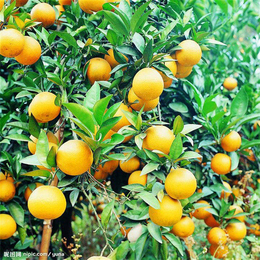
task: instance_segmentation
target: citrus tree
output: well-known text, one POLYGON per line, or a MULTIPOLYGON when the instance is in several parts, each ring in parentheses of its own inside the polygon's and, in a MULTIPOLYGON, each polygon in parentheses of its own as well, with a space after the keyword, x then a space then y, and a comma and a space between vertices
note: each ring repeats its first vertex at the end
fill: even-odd
POLYGON ((0 120, 1 141, 0 212, 1 256, 5 258, 38 256, 42 259, 56 257, 72 259, 88 258, 92 255, 102 255, 90 259, 210 259, 214 257, 220 259, 255 259, 259 258, 260 233, 259 212, 260 186, 259 165, 260 105, 259 36, 259 15, 257 1, 145 1, 81 0, 77 2, 61 0, 44 3, 20 1, 0 2, 1 29, 0 34, 1 108, 3 116, 0 120))

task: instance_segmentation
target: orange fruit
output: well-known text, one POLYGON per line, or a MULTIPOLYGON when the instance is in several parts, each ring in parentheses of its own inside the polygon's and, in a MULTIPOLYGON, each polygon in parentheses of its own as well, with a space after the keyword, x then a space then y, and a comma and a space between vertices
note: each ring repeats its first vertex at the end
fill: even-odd
POLYGON ((256 130, 258 125, 259 129, 260 127, 260 120, 259 120, 255 122, 253 126, 253 129, 256 130))
POLYGON ((219 227, 220 225, 221 224, 217 222, 212 214, 211 214, 206 218, 205 217, 204 221, 207 226, 214 228, 212 227, 219 227))
POLYGON ((109 64, 105 59, 99 58, 92 58, 89 62, 87 72, 87 76, 91 84, 94 84, 95 81, 107 81, 110 79, 111 73, 110 75, 111 69, 111 68, 109 64))
POLYGON ((29 115, 33 114, 33 115, 37 121, 41 123, 45 123, 51 121, 57 117, 60 113, 61 108, 60 107, 55 105, 55 103, 56 95, 53 94, 49 92, 41 92, 35 96, 29 106, 29 115))
POLYGON ((120 161, 119 163, 121 170, 127 173, 131 173, 139 169, 141 164, 140 161, 140 159, 136 156, 135 156, 130 159, 126 161, 120 161))
POLYGON ((244 151, 246 151, 248 153, 250 154, 247 156, 247 159, 254 162, 256 159, 254 154, 252 150, 253 149, 244 149, 244 151))
MULTIPOLYGON (((118 65, 121 64, 117 61, 116 60, 114 56, 114 52, 113 49, 110 49, 107 51, 108 55, 106 54, 104 57, 104 58, 110 65, 112 69, 118 65)), ((128 58, 123 54, 122 54, 126 60, 125 63, 129 62, 128 61, 128 58)), ((127 68, 122 69, 124 70, 127 68)))
POLYGON ((202 219, 205 220, 207 218, 212 214, 205 209, 211 208, 210 207, 210 205, 207 201, 203 200, 200 200, 196 203, 205 204, 209 205, 209 206, 205 206, 198 208, 194 211, 192 215, 196 218, 198 219, 202 219))
POLYGON ((110 129, 106 135, 105 135, 103 140, 106 140, 111 139, 112 135, 116 133, 115 131, 111 130, 110 129))
POLYGON ((177 78, 184 78, 188 77, 191 73, 193 68, 192 66, 188 67, 183 66, 177 62, 177 72, 175 76, 177 78))
POLYGON ((167 81, 164 81, 164 88, 169 88, 171 85, 173 81, 173 79, 171 79, 167 81))
POLYGON ((83 174, 87 171, 89 171, 91 166, 93 162, 93 155, 91 150, 86 143, 80 140, 70 140, 61 145, 57 152, 56 159, 57 165, 60 169, 62 171, 68 175, 74 176, 83 174))
POLYGON ((6 180, 12 182, 13 184, 15 180, 13 178, 9 173, 5 173, 5 174, 1 172, 0 173, 0 182, 2 180, 6 180))
POLYGON ((119 164, 119 161, 117 160, 113 160, 105 162, 103 166, 100 164, 98 168, 104 172, 110 174, 112 174, 117 168, 119 164))
POLYGON ((104 180, 108 177, 109 173, 103 171, 98 167, 94 174, 94 178, 98 180, 104 180))
POLYGON ((202 56, 202 52, 200 47, 195 41, 191 40, 183 40, 179 45, 182 49, 176 51, 176 58, 180 64, 184 66, 189 67, 196 65, 200 60, 202 56))
POLYGON ((222 175, 229 173, 231 170, 231 158, 227 155, 222 153, 218 153, 212 158, 211 163, 211 169, 216 173, 222 175))
MULTIPOLYGON (((171 60, 169 61, 165 61, 164 64, 172 73, 175 76, 177 72, 177 65, 176 63, 170 55, 167 55, 162 58, 164 59, 171 60)), ((167 88, 168 87, 170 80, 172 83, 172 79, 165 75, 163 72, 159 71, 158 71, 162 77, 164 82, 164 88, 167 88)))
POLYGON ((231 131, 229 134, 224 137, 221 141, 221 146, 224 150, 228 152, 232 152, 238 150, 240 148, 241 144, 241 138, 239 134, 235 131, 231 131))
POLYGON ((225 79, 223 83, 224 88, 230 91, 236 88, 238 83, 237 84, 237 80, 235 78, 229 77, 225 79))
POLYGON ((121 128, 125 126, 131 125, 131 124, 128 120, 127 118, 123 112, 124 111, 132 112, 132 109, 127 107, 126 105, 122 103, 114 116, 115 117, 121 117, 121 118, 115 126, 113 126, 112 130, 116 132, 121 128))
POLYGON ((4 5, 4 0, 0 0, 0 11, 1 11, 4 5))
POLYGON ((16 188, 15 190, 15 185, 11 182, 7 180, 1 180, 0 183, 0 201, 5 202, 9 201, 9 200, 13 199, 14 195, 15 197, 16 188))
POLYGON ((34 190, 30 196, 28 200, 28 208, 31 214, 35 217, 41 219, 55 219, 61 216, 64 212, 66 208, 66 200, 64 195, 61 190, 54 186, 43 185, 34 190))
MULTIPOLYGON (((30 138, 33 141, 29 141, 28 143, 28 147, 29 151, 33 154, 35 154, 36 150, 36 146, 38 139, 31 135, 30 138)), ((51 132, 49 132, 51 131, 47 132, 47 137, 49 142, 51 143, 58 144, 58 140, 56 136, 51 132)))
POLYGON ((226 230, 227 233, 229 237, 232 241, 237 241, 243 239, 246 235, 247 231, 246 226, 243 222, 239 223, 232 223, 227 225, 226 230))
POLYGON ((143 112, 144 111, 149 111, 153 109, 158 105, 159 101, 159 97, 155 99, 147 101, 145 101, 137 97, 132 88, 131 88, 128 94, 128 101, 133 109, 136 111, 140 111, 143 106, 144 106, 143 112))
POLYGON ((133 79, 132 88, 135 94, 141 99, 145 101, 152 100, 153 100, 159 97, 163 91, 164 87, 164 83, 162 78, 159 72, 156 70, 152 68, 144 68, 137 72, 133 79))
POLYGON ((250 225, 250 227, 249 232, 256 235, 256 236, 260 236, 260 225, 258 224, 254 224, 250 225))
POLYGON ((0 240, 4 240, 10 238, 16 232, 17 226, 15 221, 12 216, 11 216, 7 214, 0 214, 0 240))
MULTIPOLYGON (((29 0, 16 0, 16 7, 20 7, 25 5, 28 1, 29 0)), ((11 4, 13 1, 15 0, 11 0, 11 4)))
POLYGON ((19 55, 15 57, 16 61, 24 65, 31 65, 37 62, 38 60, 41 56, 41 47, 38 41, 37 42, 34 38, 27 36, 25 36, 25 42, 23 50, 19 55))
POLYGON ((31 14, 30 12, 31 18, 31 19, 36 21, 37 22, 41 22, 42 26, 45 28, 47 28, 51 26, 55 23, 56 16, 55 11, 53 7, 47 3, 37 3, 31 10, 31 14))
POLYGON ((140 176, 141 172, 142 171, 136 171, 132 172, 128 179, 128 185, 133 184, 140 184, 144 186, 146 185, 147 181, 147 174, 145 175, 140 176))
POLYGON ((188 170, 183 168, 180 168, 176 169, 171 169, 170 173, 167 176, 165 182, 165 189, 168 195, 173 198, 176 199, 184 199, 188 198, 196 191, 197 183, 195 176, 188 170))
POLYGON ((238 187, 233 187, 232 190, 232 192, 236 198, 242 195, 242 193, 238 187))
POLYGON ((230 192, 227 192, 223 190, 221 193, 220 199, 227 198, 231 195, 232 191, 231 187, 228 182, 223 181, 223 183, 224 187, 230 190, 230 192))
POLYGON ((65 10, 63 6, 64 5, 55 5, 55 6, 59 13, 59 16, 61 16, 61 15, 65 10))
POLYGON ((224 230, 218 227, 213 227, 215 228, 212 228, 209 232, 207 236, 207 238, 210 244, 218 245, 222 245, 227 243, 227 236, 224 230))
POLYGON ((127 228, 123 226, 120 228, 120 230, 121 232, 124 237, 127 237, 128 234, 131 229, 132 228, 127 228))
POLYGON ((59 0, 59 4, 63 6, 66 5, 71 5, 72 1, 73 0, 59 0))
POLYGON ((175 224, 170 232, 179 237, 184 237, 184 238, 192 235, 194 231, 195 227, 194 223, 191 218, 187 217, 188 216, 183 216, 180 221, 179 221, 175 224))
MULTIPOLYGON (((26 201, 28 201, 28 200, 30 196, 33 191, 31 190, 29 186, 28 186, 25 191, 24 196, 26 201)), ((33 189, 36 189, 41 186, 43 186, 43 184, 38 182, 35 183, 35 188, 33 189)))
POLYGON ((152 222, 160 226, 172 226, 174 225, 181 220, 182 214, 182 208, 181 203, 177 200, 173 199, 169 196, 165 195, 160 203, 160 209, 156 209, 150 206, 149 207, 149 215, 152 222))
POLYGON ((5 29, 0 31, 0 37, 1 41, 0 48, 0 54, 5 57, 11 58, 19 55, 23 50, 25 43, 25 38, 18 30, 14 29, 10 28, 12 29, 5 29))
POLYGON ((143 149, 153 150, 157 150, 162 152, 165 154, 169 154, 172 143, 175 138, 174 134, 173 133, 170 129, 165 126, 151 126, 145 131, 146 135, 146 136, 143 140, 143 149))
POLYGON ((234 216, 231 218, 235 218, 241 221, 242 222, 246 221, 245 220, 245 216, 243 216, 235 217, 236 214, 242 213, 244 212, 242 208, 239 206, 235 205, 231 205, 229 209, 230 211, 235 209, 234 216))
POLYGON ((78 2, 80 7, 84 12, 88 13, 92 13, 92 11, 97 12, 101 10, 103 10, 103 5, 109 1, 105 0, 79 0, 79 2, 78 2))
POLYGON ((225 245, 220 245, 222 246, 216 245, 211 245, 209 251, 211 255, 218 259, 221 259, 225 257, 228 253, 228 247, 225 245))

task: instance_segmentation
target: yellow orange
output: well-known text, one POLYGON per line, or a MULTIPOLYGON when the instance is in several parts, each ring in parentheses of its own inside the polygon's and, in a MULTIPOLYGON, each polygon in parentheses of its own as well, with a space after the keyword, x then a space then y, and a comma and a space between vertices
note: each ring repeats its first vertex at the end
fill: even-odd
POLYGON ((221 146, 224 150, 228 152, 232 152, 238 150, 240 148, 241 144, 241 138, 239 134, 235 131, 231 131, 229 134, 224 137, 221 141, 221 146))
POLYGON ((242 222, 238 223, 231 223, 227 225, 226 230, 227 233, 229 237, 232 241, 237 241, 243 239, 246 235, 247 232, 246 225, 242 222))
POLYGON ((211 208, 210 207, 209 203, 207 201, 203 200, 200 200, 196 203, 205 204, 209 205, 209 206, 205 206, 198 208, 193 212, 193 216, 198 219, 202 219, 204 220, 210 216, 212 214, 205 209, 211 208))
POLYGON ((98 180, 104 180, 108 177, 109 173, 108 172, 104 172, 101 168, 100 170, 100 167, 98 167, 94 174, 94 178, 98 180))
MULTIPOLYGON (((110 65, 112 69, 113 68, 120 64, 118 61, 117 62, 114 56, 114 52, 113 49, 110 49, 107 51, 108 55, 106 54, 104 58, 110 65)), ((125 63, 127 63, 128 62, 128 58, 123 54, 122 54, 126 60, 125 63)))
POLYGON ((117 168, 119 164, 119 161, 117 160, 113 160, 105 162, 103 166, 100 164, 98 168, 104 172, 110 174, 112 174, 117 168))
POLYGON ((69 175, 76 176, 76 175, 80 175, 89 170, 93 162, 93 155, 91 150, 88 145, 84 142, 80 140, 70 140, 61 145, 57 152, 56 159, 57 165, 60 169, 60 170, 69 175))
POLYGON ((141 99, 145 101, 152 100, 153 100, 159 97, 163 91, 164 87, 164 83, 162 78, 159 72, 156 70, 152 68, 144 68, 137 72, 133 80, 132 87, 135 94, 141 99))
POLYGON ((128 120, 127 118, 123 112, 124 111, 126 111, 131 112, 132 110, 132 109, 128 107, 124 104, 122 103, 114 116, 115 117, 121 117, 121 118, 115 126, 113 126, 112 130, 116 132, 121 128, 125 126, 131 125, 131 124, 128 120))
POLYGON ((208 215, 208 217, 204 219, 205 224, 208 226, 213 228, 214 227, 219 227, 220 225, 220 223, 216 221, 216 220, 212 214, 211 213, 209 217, 208 215))
POLYGON ((71 5, 72 1, 73 0, 59 0, 59 4, 63 6, 66 5, 71 5))
POLYGON ((1 11, 4 5, 4 0, 0 0, 0 11, 1 11))
POLYGON ((4 240, 10 238, 16 232, 17 226, 15 221, 12 216, 11 216, 8 214, 0 214, 0 240, 4 240))
POLYGON ((235 218, 241 221, 242 222, 246 221, 245 220, 245 216, 241 216, 237 217, 235 215, 240 214, 238 213, 242 213, 244 212, 242 208, 239 206, 235 205, 231 205, 229 209, 230 211, 235 209, 234 215, 232 218, 235 218))
MULTIPOLYGON (((29 186, 28 186, 25 191, 24 196, 26 201, 28 201, 28 200, 30 196, 33 191, 31 190, 29 186)), ((43 186, 43 184, 38 182, 36 183, 35 184, 35 189, 41 186, 43 186)))
POLYGON ((173 199, 170 197, 166 195, 166 197, 165 195, 160 203, 160 209, 156 209, 150 206, 149 207, 149 215, 152 222, 160 226, 172 226, 174 225, 181 220, 182 214, 182 208, 181 203, 177 200, 173 199))
MULTIPOLYGON (((20 7, 25 5, 28 1, 29 0, 16 0, 16 7, 20 7)), ((13 1, 15 0, 11 0, 11 4, 13 1)), ((1 7, 0 9, 1 11, 1 7)))
POLYGON ((196 191, 197 183, 195 176, 188 170, 183 168, 180 168, 176 169, 171 169, 170 173, 167 176, 165 182, 165 189, 168 195, 173 198, 176 199, 184 199, 188 198, 196 191))
POLYGON ((212 228, 209 232, 207 236, 207 238, 210 244, 217 245, 222 245, 227 243, 227 236, 224 230, 218 227, 213 227, 215 228, 212 228))
POLYGON ((220 245, 222 246, 216 245, 211 245, 209 250, 211 255, 218 259, 221 259, 225 257, 226 255, 227 257, 228 251, 228 247, 225 245, 220 245))
POLYGON ((179 237, 183 237, 184 238, 192 235, 194 231, 195 227, 194 223, 191 218, 185 216, 183 217, 182 217, 180 221, 179 221, 175 224, 170 232, 179 237))
POLYGON ((131 173, 139 169, 141 164, 140 161, 140 159, 136 156, 135 156, 130 159, 126 161, 120 161, 119 165, 120 165, 121 170, 127 173, 131 173))
POLYGON ((221 193, 220 199, 221 198, 222 199, 223 198, 227 198, 231 195, 232 191, 231 187, 228 182, 223 181, 223 183, 224 187, 230 190, 230 192, 227 192, 223 190, 221 193))
POLYGON ((222 175, 229 173, 231 170, 231 158, 227 155, 222 153, 218 153, 212 158, 211 163, 211 169, 216 173, 222 175))
POLYGON ((1 180, 0 183, 0 201, 5 202, 9 201, 9 200, 13 199, 13 198, 15 195, 16 189, 14 183, 7 180, 1 180))
POLYGON ((135 184, 140 184, 144 186, 146 185, 147 181, 147 174, 145 175, 140 176, 141 172, 142 171, 136 171, 132 172, 128 179, 128 185, 135 184))
POLYGON ((7 180, 13 183, 14 183, 15 180, 14 179, 9 173, 5 173, 5 174, 1 172, 0 173, 0 181, 3 180, 7 180))
POLYGON ((97 12, 103 9, 103 5, 107 2, 109 1, 105 0, 79 0, 79 5, 82 10, 87 13, 92 13, 92 11, 97 12))
POLYGON ((223 84, 224 88, 230 91, 236 88, 238 83, 237 84, 237 80, 235 78, 229 77, 225 79, 223 84))

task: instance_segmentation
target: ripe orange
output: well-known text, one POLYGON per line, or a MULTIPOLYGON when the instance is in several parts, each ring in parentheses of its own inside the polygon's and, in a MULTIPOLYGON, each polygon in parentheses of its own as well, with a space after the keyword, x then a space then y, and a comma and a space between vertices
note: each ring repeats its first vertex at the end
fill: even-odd
POLYGON ((176 199, 184 199, 188 198, 196 191, 197 183, 195 176, 188 170, 183 168, 180 168, 176 169, 171 169, 170 173, 167 176, 165 182, 165 189, 168 195, 173 198, 176 199))
POLYGON ((246 221, 245 220, 245 216, 243 216, 235 217, 235 215, 240 213, 244 212, 242 208, 239 206, 235 205, 231 205, 229 209, 230 211, 235 209, 234 215, 232 218, 235 218, 241 221, 242 222, 246 221))
POLYGON ((159 97, 163 91, 164 87, 164 83, 162 78, 159 72, 152 68, 144 68, 137 72, 133 80, 132 87, 135 94, 141 99, 145 101, 152 100, 153 100, 159 97))
POLYGON ((0 201, 5 202, 9 201, 9 200, 13 199, 14 195, 15 197, 16 188, 15 190, 15 185, 11 182, 7 180, 1 180, 0 183, 0 201))
POLYGON ((128 120, 123 112, 124 111, 126 111, 131 112, 132 110, 132 109, 127 107, 126 105, 122 103, 114 116, 115 117, 121 117, 121 118, 118 122, 112 129, 112 130, 116 132, 121 128, 125 126, 131 125, 131 124, 128 120))
POLYGON ((175 224, 170 232, 179 237, 184 237, 184 238, 192 235, 194 231, 195 227, 194 223, 191 218, 187 217, 188 216, 183 216, 180 221, 179 221, 175 224))
MULTIPOLYGON (((61 16, 61 15, 65 10, 63 6, 64 5, 55 5, 55 6, 57 9, 59 13, 59 16, 61 16)), ((60 22, 60 21, 59 20, 59 22, 60 22)))
POLYGON ((260 120, 259 120, 255 122, 253 126, 253 129, 256 130, 258 125, 259 129, 260 127, 260 120))
POLYGON ((28 200, 28 208, 31 214, 35 217, 41 219, 55 219, 61 216, 64 212, 66 208, 66 200, 64 195, 61 190, 54 186, 43 185, 34 190, 30 196, 28 200))
POLYGON ((31 19, 36 21, 37 22, 41 22, 43 27, 47 28, 51 26, 55 23, 56 16, 55 11, 53 7, 47 3, 37 3, 32 9, 30 15, 31 13, 31 19))
POLYGON ((205 204, 209 205, 209 206, 206 206, 198 208, 193 212, 193 216, 198 219, 202 219, 204 220, 210 216, 212 214, 205 209, 211 208, 210 207, 210 206, 209 203, 207 201, 203 200, 200 200, 196 203, 205 204))
POLYGON ((239 223, 232 223, 227 225, 226 230, 229 237, 232 241, 237 241, 243 239, 246 235, 247 231, 246 226, 243 222, 239 223))
POLYGON ((175 76, 177 78, 184 78, 188 77, 191 73, 193 68, 192 66, 188 67, 183 66, 177 62, 177 72, 175 76))
POLYGON ((112 174, 117 168, 119 164, 119 161, 117 160, 113 160, 105 162, 103 166, 100 164, 98 168, 104 172, 110 174, 112 174))
POLYGON ((106 135, 105 135, 103 140, 106 140, 111 139, 112 135, 116 133, 115 131, 111 130, 110 129, 106 135))
POLYGON ((211 169, 216 173, 222 175, 229 173, 231 170, 231 158, 227 155, 222 153, 218 153, 212 158, 211 163, 211 169))
POLYGON ((213 227, 215 228, 212 228, 209 232, 207 236, 207 238, 210 244, 218 245, 222 245, 227 243, 227 236, 224 230, 218 227, 213 227))
POLYGON ((80 175, 89 170, 93 162, 93 155, 91 150, 86 143, 80 140, 70 140, 61 145, 57 152, 56 159, 57 165, 60 169, 60 170, 69 175, 73 176, 80 175))
POLYGON ((155 99, 147 101, 145 101, 137 97, 132 88, 131 88, 128 94, 128 101, 133 109, 139 112, 144 105, 144 107, 143 111, 149 111, 153 109, 158 105, 159 101, 159 97, 155 99))
POLYGON ((73 0, 59 0, 59 4, 63 6, 66 5, 71 5, 72 1, 73 0))
POLYGON ((241 193, 240 188, 236 187, 232 187, 232 192, 236 198, 240 197, 242 195, 242 191, 241 193))
POLYGON ((181 203, 177 200, 173 199, 169 196, 165 195, 160 203, 160 209, 154 209, 153 207, 149 206, 149 215, 152 222, 160 226, 172 226, 181 220, 182 214, 182 208, 181 203))
POLYGON ((165 126, 150 126, 146 131, 146 136, 143 141, 143 149, 154 150, 158 150, 166 154, 169 154, 172 143, 175 138, 175 137, 173 133, 170 129, 165 126))
POLYGON ((164 88, 169 88, 171 85, 173 81, 173 79, 171 79, 167 81, 164 81, 164 88))
POLYGON ((228 253, 228 247, 225 245, 220 245, 222 246, 216 245, 211 245, 209 250, 211 255, 218 259, 221 259, 225 257, 228 253))
MULTIPOLYGON (((28 201, 28 200, 30 196, 33 191, 31 190, 29 186, 28 186, 25 191, 24 196, 26 201, 28 201)), ((43 186, 43 184, 38 182, 35 183, 35 188, 33 189, 36 189, 41 186, 43 186)))
POLYGON ((140 184, 144 186, 146 185, 147 181, 147 174, 145 175, 140 176, 141 172, 142 171, 136 171, 132 172, 128 179, 128 185, 133 184, 140 184))
POLYGON ((0 31, 0 37, 1 41, 0 48, 0 54, 5 57, 11 58, 19 55, 23 50, 25 43, 25 38, 18 30, 14 29, 6 29, 0 31))
POLYGON ((241 144, 241 138, 239 134, 235 131, 231 131, 229 134, 224 137, 221 141, 221 146, 224 150, 228 152, 232 152, 238 150, 240 148, 241 144))
POLYGON ((256 159, 253 151, 251 150, 253 149, 244 149, 244 151, 246 151, 248 153, 250 154, 247 156, 247 159, 254 162, 256 159))
POLYGON ((230 91, 236 88, 238 83, 237 84, 237 80, 235 78, 229 77, 225 79, 223 84, 224 88, 230 91))
POLYGON ((184 40, 178 45, 183 48, 182 49, 176 51, 176 58, 181 65, 188 67, 196 65, 200 60, 202 56, 202 52, 200 47, 195 41, 191 40, 184 40))
POLYGON ((87 71, 87 76, 91 84, 94 84, 95 81, 107 81, 110 79, 111 73, 110 75, 111 69, 111 68, 109 64, 105 59, 99 58, 92 58, 89 62, 88 68, 87 71))
POLYGON ((127 173, 131 173, 139 169, 141 164, 140 161, 140 159, 136 156, 135 156, 130 159, 126 161, 120 161, 119 163, 121 170, 127 173))
POLYGON ((37 121, 41 123, 45 123, 51 121, 57 117, 60 113, 61 108, 60 107, 55 105, 55 103, 56 95, 53 94, 49 92, 41 92, 35 96, 29 106, 29 115, 33 114, 33 115, 37 121))
POLYGON ((87 13, 92 13, 92 11, 97 12, 101 10, 103 10, 103 5, 107 2, 109 2, 106 0, 79 0, 79 5, 82 10, 87 13))
POLYGON ((250 225, 250 227, 249 232, 256 235, 256 236, 260 236, 260 225, 258 224, 254 224, 250 225))
MULTIPOLYGON (((20 7, 25 5, 28 1, 29 0, 16 0, 16 7, 20 7)), ((11 4, 13 1, 15 0, 11 0, 11 4)), ((0 9, 1 11, 1 7, 0 9)))
POLYGON ((31 65, 37 62, 41 55, 41 47, 39 43, 34 38, 27 36, 25 36, 25 42, 23 50, 19 55, 15 57, 16 61, 17 61, 21 64, 26 65, 31 65))
MULTIPOLYGON (((107 51, 108 55, 105 55, 104 59, 109 63, 112 69, 118 65, 121 64, 117 61, 116 60, 114 56, 114 52, 113 49, 110 49, 107 51)), ((122 54, 126 60, 125 63, 129 62, 128 61, 128 58, 123 54, 122 54)), ((127 68, 122 69, 124 70, 127 68)))
POLYGON ((108 177, 109 173, 105 172, 98 167, 94 174, 94 178, 98 180, 104 180, 108 177))
MULTIPOLYGON (((162 58, 164 59, 170 60, 172 61, 168 61, 164 62, 164 65, 171 71, 174 76, 176 75, 177 71, 177 65, 176 63, 170 55, 167 55, 162 58)), ((169 82, 172 82, 172 79, 165 75, 163 72, 159 71, 158 71, 162 77, 164 82, 164 88, 167 88, 169 84, 169 82)))
POLYGON ((11 216, 7 214, 0 214, 0 240, 4 240, 10 238, 16 232, 17 226, 15 221, 12 216, 11 216))
POLYGON ((216 221, 213 215, 211 213, 209 217, 208 215, 208 217, 204 219, 205 224, 210 227, 214 228, 215 227, 219 227, 220 225, 220 223, 216 221))
POLYGON ((0 0, 0 11, 1 11, 4 5, 4 0, 0 0))
MULTIPOLYGON (((35 154, 36 150, 36 146, 38 139, 31 135, 30 138, 33 141, 29 141, 28 143, 28 147, 29 151, 33 154, 35 154)), ((51 132, 49 132, 51 131, 47 132, 47 137, 49 142, 51 143, 58 144, 58 140, 56 136, 51 132)))
POLYGON ((5 173, 5 174, 1 172, 0 173, 0 182, 2 180, 6 180, 12 182, 13 184, 15 180, 13 178, 9 173, 5 173))
POLYGON ((231 187, 228 182, 223 181, 223 183, 224 187, 230 190, 230 192, 227 192, 223 190, 221 193, 220 199, 227 198, 231 195, 232 191, 231 187))

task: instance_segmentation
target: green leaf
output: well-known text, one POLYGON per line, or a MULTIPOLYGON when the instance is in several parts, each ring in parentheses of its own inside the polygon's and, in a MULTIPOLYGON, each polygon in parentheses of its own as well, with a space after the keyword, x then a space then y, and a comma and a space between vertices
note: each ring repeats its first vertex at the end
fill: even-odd
POLYGON ((51 149, 48 154, 47 157, 47 159, 46 160, 48 165, 52 167, 56 167, 56 151, 54 147, 51 147, 51 149))
POLYGON ((22 227, 24 226, 24 211, 20 204, 16 203, 18 202, 12 201, 7 203, 7 207, 11 215, 14 219, 17 224, 22 227))
POLYGON ((128 240, 123 242, 118 246, 116 254, 116 260, 119 260, 126 259, 126 257, 130 249, 130 244, 128 240))
POLYGON ((144 259, 142 257, 143 251, 145 247, 145 245, 147 238, 147 233, 145 233, 141 235, 138 239, 135 244, 135 251, 136 255, 135 260, 140 260, 144 259))
POLYGON ((17 226, 19 227, 17 228, 21 244, 24 244, 25 239, 27 235, 26 231, 26 227, 17 226))
POLYGON ((155 209, 160 209, 160 205, 158 201, 153 194, 145 191, 142 192, 138 194, 137 195, 150 206, 154 208, 155 209))
POLYGON ((159 165, 160 164, 156 163, 151 162, 147 164, 146 164, 144 168, 142 170, 140 176, 145 175, 148 173, 153 171, 157 169, 159 165))
POLYGON ((175 138, 171 145, 170 150, 169 156, 170 156, 172 160, 176 160, 182 153, 183 149, 182 140, 180 134, 178 134, 175 138))
POLYGON ((110 219, 112 212, 112 211, 114 207, 114 202, 112 199, 112 201, 108 203, 102 212, 101 217, 101 222, 105 229, 106 229, 110 219))
POLYGON ((9 119, 10 117, 10 113, 9 113, 5 115, 0 118, 0 132, 1 134, 5 125, 9 119))
POLYGON ((29 137, 22 134, 12 134, 5 137, 5 138, 18 141, 22 141, 27 142, 32 140, 29 138, 29 137))
POLYGON ((176 135, 180 133, 183 129, 184 127, 184 123, 180 115, 178 115, 175 119, 173 125, 173 134, 176 135))
POLYGON ((29 132, 29 124, 27 123, 17 121, 13 122, 7 123, 8 126, 12 126, 12 127, 21 129, 25 131, 29 132))
POLYGON ((186 124, 181 132, 181 134, 185 135, 189 133, 202 127, 202 125, 194 124, 186 124))
POLYGON ((29 172, 28 172, 20 175, 25 176, 26 176, 37 177, 35 176, 48 177, 46 178, 50 177, 51 173, 49 171, 45 170, 37 170, 29 172))
POLYGON ((231 104, 231 115, 236 116, 242 116, 246 114, 248 105, 248 96, 246 91, 244 87, 242 87, 240 91, 239 91, 234 99, 231 104))
POLYGON ((39 162, 40 162, 40 165, 45 166, 43 167, 49 168, 49 165, 47 163, 47 158, 49 151, 49 144, 48 139, 46 133, 42 130, 41 130, 36 146, 36 153, 35 153, 39 162))
POLYGON ((132 40, 133 43, 140 52, 143 53, 145 48, 145 41, 142 35, 138 33, 135 33, 132 40))
POLYGON ((152 60, 153 56, 153 40, 151 40, 153 39, 149 40, 145 48, 143 53, 143 57, 145 62, 148 63, 152 60))
POLYGON ((170 34, 177 24, 178 22, 179 21, 175 20, 173 21, 166 26, 162 31, 161 34, 161 39, 164 40, 165 40, 168 35, 170 34))
POLYGON ((217 106, 215 102, 214 101, 210 101, 206 100, 204 103, 202 111, 203 114, 206 115, 211 112, 212 112, 217 109, 217 106))
POLYGON ((77 48, 78 48, 78 45, 74 37, 70 34, 66 32, 62 32, 54 31, 53 33, 49 35, 48 40, 49 43, 51 44, 55 39, 57 35, 59 37, 66 41, 69 45, 74 47, 77 48))
POLYGON ((257 139, 254 140, 243 142, 240 148, 240 150, 243 150, 247 148, 252 147, 259 145, 260 145, 260 141, 259 139, 255 140, 257 139))
POLYGON ((190 20, 193 12, 193 8, 190 9, 184 13, 183 20, 184 27, 190 20))
POLYGON ((183 248, 181 242, 177 237, 170 233, 166 233, 164 234, 163 234, 169 241, 179 252, 181 255, 182 256, 184 255, 183 248))
POLYGON ((183 160, 198 159, 203 157, 199 154, 200 153, 189 151, 187 151, 180 155, 180 159, 179 157, 175 162, 177 162, 183 160))
POLYGON ((215 0, 215 1, 219 6, 223 12, 227 15, 228 13, 228 4, 226 0, 215 0))
POLYGON ((162 243, 162 236, 160 228, 161 227, 157 225, 152 222, 150 222, 147 226, 149 232, 154 239, 160 243, 162 243))
POLYGON ((69 196, 72 207, 74 207, 74 206, 77 201, 79 194, 79 189, 74 189, 70 194, 69 196))
POLYGON ((103 121, 103 118, 108 105, 112 97, 112 95, 110 95, 96 102, 93 109, 93 114, 96 121, 99 125, 102 125, 103 121))
POLYGON ((30 117, 29 115, 29 133, 35 137, 38 138, 39 135, 41 130, 40 131, 40 127, 38 123, 32 114, 30 117))
POLYGON ((173 102, 175 103, 170 103, 169 106, 171 109, 175 111, 183 114, 184 113, 188 113, 189 109, 188 111, 188 108, 184 103, 180 102, 173 102))
POLYGON ((231 171, 235 170, 238 166, 240 157, 238 154, 239 153, 233 152, 230 153, 231 160, 232 164, 231 162, 231 171))
POLYGON ((63 103, 64 106, 69 109, 74 116, 79 120, 93 133, 95 132, 95 124, 94 119, 92 114, 88 109, 83 106, 79 104, 73 103, 63 103))
POLYGON ((205 42, 207 43, 219 45, 225 46, 227 45, 223 43, 214 39, 206 39, 205 42))
POLYGON ((161 244, 160 249, 162 260, 167 260, 168 258, 168 244, 164 239, 162 242, 162 246, 161 244))
POLYGON ((92 86, 87 92, 83 102, 84 107, 88 108, 91 111, 93 111, 93 108, 97 101, 100 100, 100 86, 96 81, 92 86))

